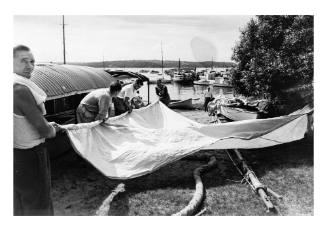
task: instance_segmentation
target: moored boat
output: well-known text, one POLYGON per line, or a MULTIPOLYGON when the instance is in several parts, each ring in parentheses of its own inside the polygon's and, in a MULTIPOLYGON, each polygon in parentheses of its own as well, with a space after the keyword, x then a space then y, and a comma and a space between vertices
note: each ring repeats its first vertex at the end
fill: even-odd
POLYGON ((169 108, 174 109, 194 109, 192 101, 192 98, 188 98, 190 99, 182 100, 171 100, 170 104, 168 106, 169 108))
POLYGON ((243 102, 242 100, 235 98, 222 98, 224 97, 216 99, 212 103, 211 101, 208 105, 209 116, 217 116, 221 115, 230 120, 234 121, 247 120, 254 119, 258 119, 260 115, 260 112, 257 107, 248 105, 243 102))
POLYGON ((214 84, 214 80, 211 80, 201 79, 197 81, 193 81, 193 83, 196 85, 202 85, 206 86, 213 85, 214 84))
POLYGON ((214 80, 213 86, 218 87, 232 87, 232 85, 231 85, 228 77, 224 77, 220 76, 221 77, 215 77, 215 82, 214 80))
POLYGON ((160 71, 152 70, 140 70, 139 73, 143 75, 149 79, 149 83, 154 84, 156 84, 159 79, 163 82, 161 83, 170 83, 171 81, 171 80, 170 76, 168 76, 159 72, 160 71))
POLYGON ((173 81, 175 82, 179 82, 183 81, 183 75, 181 73, 177 72, 175 72, 172 78, 173 81))
POLYGON ((220 109, 220 113, 224 116, 231 120, 236 121, 244 120, 257 119, 259 115, 258 111, 252 111, 242 108, 238 107, 234 107, 221 105, 220 109))

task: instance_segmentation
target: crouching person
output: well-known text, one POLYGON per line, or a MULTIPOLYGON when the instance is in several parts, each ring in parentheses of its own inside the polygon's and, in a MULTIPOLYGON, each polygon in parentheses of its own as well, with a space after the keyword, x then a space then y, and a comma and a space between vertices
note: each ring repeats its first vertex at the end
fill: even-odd
POLYGON ((121 84, 117 81, 112 83, 108 89, 101 89, 95 90, 86 95, 82 100, 79 105, 76 112, 77 122, 80 123, 85 123, 92 122, 98 120, 104 120, 108 118, 110 113, 110 109, 114 98, 119 94, 122 88, 121 84))
POLYGON ((132 112, 133 108, 132 103, 132 99, 135 97, 137 97, 137 90, 141 88, 143 86, 143 82, 141 79, 137 79, 134 83, 129 84, 123 87, 121 91, 118 96, 114 100, 115 115, 117 116, 126 112, 132 112))

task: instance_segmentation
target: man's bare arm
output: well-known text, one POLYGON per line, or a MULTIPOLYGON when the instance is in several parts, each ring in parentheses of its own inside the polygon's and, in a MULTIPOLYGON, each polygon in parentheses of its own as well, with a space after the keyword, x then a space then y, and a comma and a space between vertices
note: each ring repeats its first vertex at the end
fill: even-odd
POLYGON ((95 120, 101 120, 105 119, 107 114, 109 113, 110 101, 109 97, 105 96, 104 96, 100 98, 98 106, 99 107, 99 111, 97 116, 96 116, 95 120))
POLYGON ((49 138, 54 137, 56 133, 54 128, 47 122, 38 106, 37 105, 35 100, 32 94, 29 89, 25 86, 19 85, 15 85, 14 88, 14 112, 23 115, 38 132, 39 133, 41 138, 49 138))
POLYGON ((124 100, 125 104, 127 107, 129 112, 132 112, 133 108, 129 97, 125 97, 124 100))

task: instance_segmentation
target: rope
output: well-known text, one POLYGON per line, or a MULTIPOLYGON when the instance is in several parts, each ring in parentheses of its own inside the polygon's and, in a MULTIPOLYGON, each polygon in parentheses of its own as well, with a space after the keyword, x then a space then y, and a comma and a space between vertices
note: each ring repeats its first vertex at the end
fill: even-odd
POLYGON ((281 144, 283 144, 283 142, 276 140, 262 137, 257 137, 265 140, 266 140, 275 142, 281 144))
POLYGON ((172 215, 175 216, 184 216, 193 215, 197 209, 198 209, 204 198, 204 186, 201 179, 201 174, 209 170, 216 165, 217 162, 215 157, 211 156, 208 164, 200 166, 194 170, 193 174, 195 181, 195 188, 196 188, 192 198, 188 205, 185 207, 180 211, 172 215))
POLYGON ((200 216, 206 212, 206 208, 202 209, 199 213, 195 214, 195 216, 200 216))
MULTIPOLYGON (((254 186, 249 179, 249 175, 247 174, 243 174, 243 173, 237 165, 229 153, 229 151, 227 150, 225 150, 228 156, 232 162, 233 164, 236 168, 242 177, 243 177, 241 181, 241 185, 245 180, 247 182, 253 191, 255 191, 255 187, 254 186)), ((252 170, 253 174, 255 173, 252 170)))
POLYGON ((116 195, 121 192, 124 192, 125 190, 125 185, 124 183, 120 183, 103 202, 99 208, 96 212, 96 215, 99 216, 107 216, 109 213, 110 208, 110 204, 113 200, 116 195))

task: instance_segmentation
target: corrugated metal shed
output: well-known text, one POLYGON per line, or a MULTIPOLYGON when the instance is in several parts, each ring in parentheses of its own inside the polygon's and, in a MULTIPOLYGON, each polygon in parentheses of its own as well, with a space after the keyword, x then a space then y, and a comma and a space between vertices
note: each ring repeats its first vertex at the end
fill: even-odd
POLYGON ((45 91, 48 96, 47 100, 55 99, 77 94, 89 92, 95 89, 104 88, 109 87, 110 83, 116 80, 112 76, 103 70, 95 68, 83 66, 65 65, 48 64, 46 65, 37 65, 33 71, 31 80, 41 88, 45 91))

